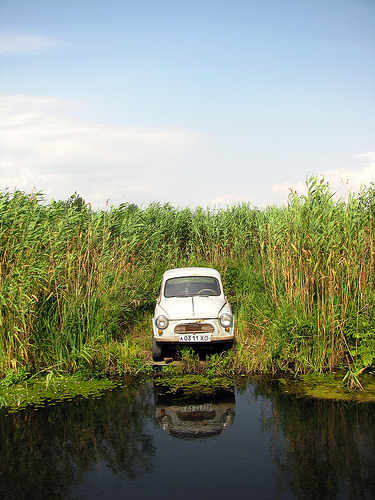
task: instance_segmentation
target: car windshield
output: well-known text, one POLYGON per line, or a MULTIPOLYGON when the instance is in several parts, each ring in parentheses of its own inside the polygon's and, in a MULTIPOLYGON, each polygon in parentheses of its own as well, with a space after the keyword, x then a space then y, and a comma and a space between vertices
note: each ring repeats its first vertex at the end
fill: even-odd
POLYGON ((183 297, 200 295, 203 296, 219 296, 221 292, 219 281, 216 278, 207 276, 190 276, 186 277, 181 277, 171 278, 165 282, 164 296, 167 298, 174 297, 183 297))

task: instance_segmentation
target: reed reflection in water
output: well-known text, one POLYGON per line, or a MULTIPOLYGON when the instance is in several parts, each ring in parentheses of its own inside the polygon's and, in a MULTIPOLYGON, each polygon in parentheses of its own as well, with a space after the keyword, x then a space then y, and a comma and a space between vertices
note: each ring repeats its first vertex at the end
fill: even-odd
POLYGON ((295 398, 282 393, 269 383, 244 380, 229 390, 200 398, 184 398, 164 393, 151 382, 125 381, 122 386, 98 399, 74 399, 36 410, 29 408, 12 416, 0 411, 0 498, 6 500, 88 498, 175 498, 234 498, 361 499, 375 499, 375 407, 369 404, 348 404, 295 398))

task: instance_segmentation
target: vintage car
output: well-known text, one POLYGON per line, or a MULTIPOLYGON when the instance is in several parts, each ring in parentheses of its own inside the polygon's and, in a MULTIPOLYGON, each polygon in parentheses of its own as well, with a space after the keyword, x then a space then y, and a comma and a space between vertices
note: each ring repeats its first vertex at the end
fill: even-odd
POLYGON ((208 347, 219 346, 225 349, 232 347, 234 336, 234 319, 232 311, 227 299, 224 294, 220 275, 217 270, 209 268, 192 267, 167 270, 163 276, 160 294, 156 304, 153 322, 152 356, 154 361, 163 361, 165 350, 176 351, 178 346, 187 345, 198 347, 208 347))
POLYGON ((223 434, 228 427, 234 423, 235 415, 234 396, 232 401, 218 400, 203 402, 186 402, 182 401, 176 404, 160 405, 156 405, 156 418, 159 424, 170 436, 185 440, 209 438, 223 434))

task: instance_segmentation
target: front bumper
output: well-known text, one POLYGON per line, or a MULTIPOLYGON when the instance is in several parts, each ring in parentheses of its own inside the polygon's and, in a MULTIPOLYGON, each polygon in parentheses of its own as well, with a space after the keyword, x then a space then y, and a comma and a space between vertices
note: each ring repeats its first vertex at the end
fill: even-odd
POLYGON ((203 334, 208 333, 211 338, 210 342, 190 342, 192 343, 209 345, 213 343, 228 342, 234 340, 234 324, 227 330, 221 325, 219 319, 205 320, 170 320, 168 327, 163 330, 159 330, 154 323, 153 326, 153 333, 155 342, 176 344, 181 343, 187 343, 180 341, 180 335, 185 333, 188 334, 203 334), (184 326, 189 326, 184 332, 184 326))
MULTIPOLYGON (((213 343, 228 342, 234 339, 234 334, 229 334, 227 335, 211 335, 211 341, 209 342, 195 342, 193 341, 188 343, 195 344, 204 346, 205 345, 209 345, 213 343)), ((186 344, 189 342, 181 342, 179 339, 179 335, 174 336, 164 337, 158 336, 154 336, 156 342, 167 343, 178 344, 178 343, 182 344, 186 344)))

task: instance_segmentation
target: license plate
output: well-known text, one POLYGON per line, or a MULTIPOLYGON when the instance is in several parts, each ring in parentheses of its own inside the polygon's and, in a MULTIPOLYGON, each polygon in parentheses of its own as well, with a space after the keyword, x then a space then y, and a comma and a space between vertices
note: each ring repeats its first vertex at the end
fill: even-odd
POLYGON ((185 334, 179 336, 179 341, 182 342, 211 342, 211 335, 207 334, 185 334))
POLYGON ((199 412, 207 412, 212 411, 212 405, 211 403, 206 403, 208 404, 195 405, 191 405, 180 408, 182 413, 199 412))

